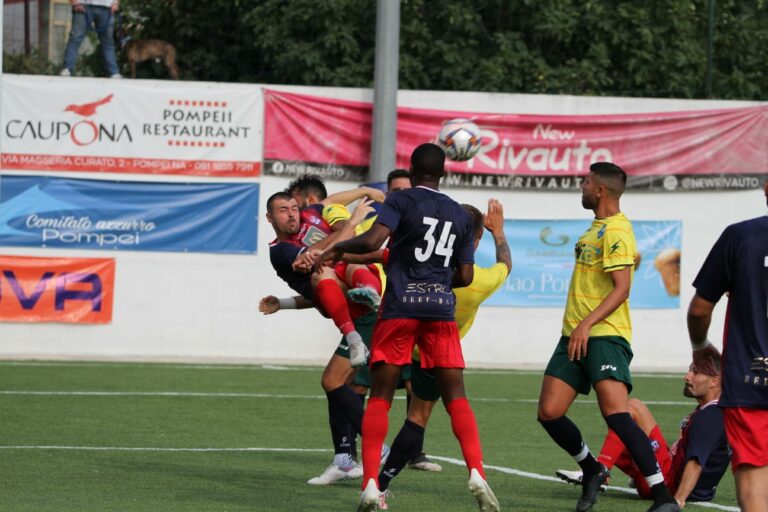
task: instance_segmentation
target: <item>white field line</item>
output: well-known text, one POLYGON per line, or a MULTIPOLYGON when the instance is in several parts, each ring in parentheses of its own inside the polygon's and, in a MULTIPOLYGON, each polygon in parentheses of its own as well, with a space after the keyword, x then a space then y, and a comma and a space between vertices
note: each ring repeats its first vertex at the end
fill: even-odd
MULTIPOLYGON (((22 390, 0 390, 0 395, 47 396, 80 396, 103 397, 202 397, 225 398, 265 398, 288 399, 326 399, 326 395, 301 395, 254 393, 191 392, 155 391, 144 392, 132 391, 44 391, 22 390)), ((515 403, 527 403, 534 404, 538 403, 538 399, 519 399, 497 398, 470 397, 470 402, 515 403)), ((692 406, 694 401, 644 401, 644 403, 651 405, 692 406)), ((575 404, 595 404, 596 400, 576 400, 575 404)), ((394 396, 398 400, 404 400, 405 396, 394 396)))
MULTIPOLYGON (((137 362, 62 361, 22 361, 6 360, 0 362, 0 366, 45 367, 89 367, 120 366, 144 366, 188 370, 224 370, 275 371, 311 372, 323 371, 321 366, 300 366, 273 364, 238 364, 165 363, 137 362)), ((502 369, 468 369, 463 373, 475 375, 542 375, 544 370, 502 369)), ((645 378, 682 379, 684 372, 674 373, 633 372, 633 376, 645 378)))
MULTIPOLYGON (((483 464, 486 470, 490 469, 498 471, 502 473, 534 479, 562 483, 566 483, 555 477, 528 472, 502 466, 483 464)), ((686 505, 693 505, 727 511, 739 512, 740 508, 727 506, 709 502, 691 502, 686 505)), ((465 460, 433 455, 431 452, 429 458, 460 466, 465 467, 465 460)), ((607 489, 620 492, 637 495, 637 491, 634 489, 615 486, 607 486, 607 489)))
MULTIPOLYGON (((320 448, 277 448, 255 447, 231 448, 173 448, 151 447, 115 447, 81 446, 41 445, 30 445, 6 446, 0 445, 0 450, 58 450, 81 451, 114 451, 137 452, 187 452, 191 453, 202 452, 291 452, 329 453, 333 450, 320 448)), ((495 470, 505 474, 569 485, 558 478, 501 466, 485 464, 485 469, 495 470)), ((691 502, 690 505, 712 508, 727 511, 739 512, 739 508, 726 506, 713 503, 705 503, 691 502)), ((430 458, 462 467, 466 465, 463 460, 435 455, 430 453, 430 458)), ((631 494, 637 494, 636 490, 628 488, 613 486, 608 486, 608 489, 631 494)))

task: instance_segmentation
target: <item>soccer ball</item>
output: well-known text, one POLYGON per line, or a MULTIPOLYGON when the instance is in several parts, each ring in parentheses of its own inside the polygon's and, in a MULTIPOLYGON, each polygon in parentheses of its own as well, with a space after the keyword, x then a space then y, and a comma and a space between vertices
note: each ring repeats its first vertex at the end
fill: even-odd
POLYGON ((447 157, 451 160, 456 161, 466 161, 474 157, 478 152, 482 143, 482 139, 479 127, 473 122, 467 119, 454 119, 444 123, 438 135, 438 143, 445 152, 447 157))

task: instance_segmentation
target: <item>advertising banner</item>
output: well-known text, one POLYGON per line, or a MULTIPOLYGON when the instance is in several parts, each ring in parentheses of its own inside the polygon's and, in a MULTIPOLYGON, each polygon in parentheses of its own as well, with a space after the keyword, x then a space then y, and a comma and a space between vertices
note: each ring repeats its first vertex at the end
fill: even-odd
MULTIPOLYGON (((505 231, 512 253, 513 267, 506 283, 483 305, 533 307, 564 307, 575 260, 574 249, 577 239, 592 225, 590 220, 505 220, 505 231)), ((630 297, 631 308, 678 309, 680 304, 680 267, 682 232, 682 224, 678 221, 632 221, 640 258, 635 271, 630 297)), ((476 254, 476 262, 483 267, 495 263, 495 247, 490 235, 485 234, 476 254)))
POLYGON ((0 245, 32 247, 225 253, 256 253, 259 187, 257 183, 236 184, 230 183, 201 184, 88 180, 37 176, 4 176, 0 177, 0 245))
POLYGON ((115 264, 115 259, 69 258, 50 258, 0 255, 0 321, 11 322, 58 322, 92 324, 108 324, 112 319, 115 264))
MULTIPOLYGON (((469 118, 480 127, 483 142, 479 154, 467 162, 447 162, 448 175, 442 182, 446 186, 489 187, 505 189, 564 190, 578 189, 592 162, 613 160, 628 172, 630 188, 667 191, 760 188, 762 176, 768 173, 768 105, 741 108, 611 115, 540 115, 496 114, 405 108, 398 108, 397 121, 396 167, 408 168, 410 152, 421 143, 434 142, 443 123, 454 118, 469 118)), ((265 136, 264 157, 265 173, 291 177, 307 172, 314 172, 333 179, 361 179, 367 170, 370 157, 372 104, 265 90, 265 136)))
POLYGON ((12 75, 5 74, 2 81, 2 168, 9 170, 97 172, 240 177, 254 177, 260 174, 261 133, 258 112, 261 108, 261 89, 252 85, 167 82, 161 83, 139 80, 111 80, 12 75))

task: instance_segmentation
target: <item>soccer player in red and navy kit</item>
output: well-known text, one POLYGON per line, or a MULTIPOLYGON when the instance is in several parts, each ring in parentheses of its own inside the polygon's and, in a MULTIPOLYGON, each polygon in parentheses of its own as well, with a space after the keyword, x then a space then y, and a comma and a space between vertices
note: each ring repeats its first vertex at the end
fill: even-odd
POLYGON ((376 511, 381 495, 377 483, 380 450, 388 429, 388 414, 402 366, 410 364, 414 343, 419 345, 422 368, 432 370, 438 382, 443 400, 470 473, 469 487, 483 511, 499 511, 499 504, 485 479, 480 441, 475 416, 466 398, 463 381, 464 362, 454 315, 455 299, 453 288, 467 286, 473 280, 474 240, 469 216, 460 205, 438 190, 440 178, 444 175, 445 154, 438 146, 428 143, 417 147, 411 155, 411 179, 414 187, 388 196, 375 224, 366 233, 335 245, 319 258, 319 263, 338 260, 343 253, 364 254, 379 249, 388 237, 390 253, 386 266, 388 281, 373 336, 370 362, 372 378, 371 397, 368 402, 362 425, 363 451, 363 490, 358 511, 376 511))
MULTIPOLYGON (((694 361, 697 365, 718 352, 706 338, 715 305, 724 294, 728 293, 728 305, 723 344, 723 390, 719 405, 723 407, 727 437, 733 452, 731 463, 736 482, 738 502, 743 512, 768 512, 768 215, 729 225, 715 243, 693 283, 696 291, 688 310, 688 326, 694 361)), ((765 194, 768 199, 768 181, 765 186, 765 194)))
MULTIPOLYGON (((351 236, 355 226, 349 226, 346 233, 332 234, 332 230, 322 217, 322 206, 306 208, 300 211, 294 198, 288 192, 277 192, 267 200, 267 219, 275 230, 276 238, 270 245, 270 260, 278 276, 306 300, 311 301, 325 314, 331 318, 347 340, 350 348, 350 364, 355 367, 364 364, 367 357, 367 349, 354 326, 351 315, 361 315, 367 307, 347 304, 346 289, 365 287, 373 289, 376 294, 381 292, 381 282, 366 265, 339 264, 334 268, 326 268, 320 273, 312 274, 297 268, 297 263, 309 247, 318 246, 327 243, 335 237, 351 236)), ((296 307, 295 301, 292 305, 280 305, 284 308, 296 307)))

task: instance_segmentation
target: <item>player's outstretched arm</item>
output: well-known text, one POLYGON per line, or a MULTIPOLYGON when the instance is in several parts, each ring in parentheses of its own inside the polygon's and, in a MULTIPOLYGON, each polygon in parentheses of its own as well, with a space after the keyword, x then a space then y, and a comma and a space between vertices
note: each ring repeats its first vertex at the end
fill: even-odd
POLYGON ((280 298, 270 295, 261 299, 258 309, 265 315, 273 314, 281 309, 305 309, 313 307, 312 302, 301 296, 295 296, 287 298, 280 298))
POLYGON ((453 276, 452 288, 460 288, 468 286, 474 278, 474 265, 470 263, 460 264, 453 276))
POLYGON ((690 459, 686 464, 679 484, 675 494, 675 498, 677 501, 680 508, 683 508, 688 497, 693 490, 701 475, 703 468, 697 459, 690 459))
POLYGON ((695 364, 704 364, 708 359, 720 354, 717 348, 710 344, 707 338, 708 330, 710 325, 715 304, 695 294, 690 303, 687 315, 687 321, 689 336, 693 351, 693 360, 695 364))
MULTIPOLYGON (((312 246, 312 249, 316 251, 328 249, 340 241, 351 239, 355 234, 355 228, 371 213, 375 211, 371 205, 373 201, 369 199, 363 199, 357 206, 348 220, 341 223, 336 223, 342 225, 341 229, 332 233, 322 240, 312 246)), ((310 262, 310 268, 314 262, 310 262)))
POLYGON ((343 191, 328 195, 321 203, 325 206, 332 204, 341 204, 345 206, 366 196, 374 201, 382 203, 387 195, 383 191, 370 187, 356 187, 358 188, 343 191))
POLYGON ((315 271, 319 271, 322 265, 331 265, 338 261, 344 253, 355 254, 364 254, 372 252, 381 248, 382 244, 390 237, 391 233, 390 229, 386 226, 382 224, 376 223, 366 232, 353 238, 338 243, 323 252, 314 265, 315 271))
POLYGON ((484 227, 490 231, 493 237, 496 250, 496 259, 497 263, 503 263, 507 268, 508 273, 511 272, 512 264, 511 251, 505 236, 504 225, 503 206, 497 199, 490 199, 488 203, 488 210, 484 222, 484 227))

